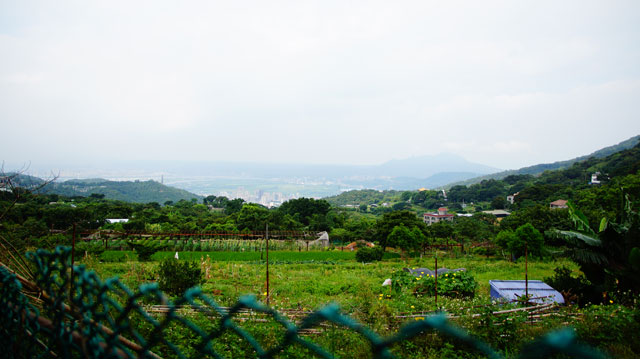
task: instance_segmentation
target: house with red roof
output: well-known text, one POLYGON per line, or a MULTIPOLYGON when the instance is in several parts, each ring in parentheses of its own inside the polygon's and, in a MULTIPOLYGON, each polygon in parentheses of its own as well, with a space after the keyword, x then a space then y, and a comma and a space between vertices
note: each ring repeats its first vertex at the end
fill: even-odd
POLYGON ((557 209, 568 208, 567 203, 569 201, 560 199, 550 203, 550 209, 557 209))
POLYGON ((453 221, 454 215, 452 214, 448 214, 448 209, 445 207, 439 207, 437 213, 424 213, 423 218, 424 222, 428 225, 442 221, 446 220, 447 221, 453 221))

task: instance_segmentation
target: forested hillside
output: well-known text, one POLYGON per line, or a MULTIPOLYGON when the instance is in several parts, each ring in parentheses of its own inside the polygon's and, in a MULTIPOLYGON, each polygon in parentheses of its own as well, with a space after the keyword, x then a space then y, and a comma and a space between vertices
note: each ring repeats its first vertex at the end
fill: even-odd
POLYGON ((537 176, 529 174, 513 174, 500 179, 490 179, 469 185, 456 185, 445 191, 437 190, 409 191, 380 191, 368 190, 347 192, 326 199, 335 206, 349 205, 362 211, 380 214, 402 209, 409 209, 418 214, 445 206, 458 213, 473 213, 479 211, 493 209, 502 209, 515 210, 538 206, 548 207, 550 202, 560 199, 571 200, 583 207, 590 220, 595 222, 605 215, 612 215, 620 209, 623 190, 633 198, 640 198, 640 144, 632 148, 614 153, 602 158, 591 157, 574 163, 566 169, 545 171, 537 176), (514 194, 514 204, 508 203, 506 197, 514 194), (594 184, 590 183, 594 173, 600 183, 594 184), (379 207, 383 203, 387 203, 387 207, 379 207))
POLYGON ((451 183, 445 186, 445 188, 450 188, 457 185, 469 185, 478 183, 484 180, 497 179, 503 179, 508 176, 517 175, 538 175, 546 171, 568 168, 575 163, 587 160, 591 158, 603 158, 615 153, 632 148, 640 142, 640 135, 637 135, 615 145, 603 148, 588 155, 578 157, 573 159, 544 164, 540 164, 521 168, 517 170, 509 170, 482 176, 477 177, 467 180, 451 183))
POLYGON ((95 195, 109 199, 128 202, 143 203, 156 202, 162 204, 168 201, 177 202, 181 200, 202 199, 202 197, 184 190, 164 185, 152 180, 144 181, 113 181, 102 179, 92 179, 70 180, 62 182, 53 182, 45 184, 45 180, 35 177, 21 174, 15 177, 14 181, 16 185, 27 188, 34 188, 45 185, 37 191, 42 193, 62 195, 67 197, 95 195))
POLYGON ((375 204, 387 202, 393 202, 397 201, 398 195, 403 192, 393 190, 381 191, 370 189, 364 190, 355 190, 344 192, 339 195, 323 198, 334 206, 358 206, 362 204, 375 204))

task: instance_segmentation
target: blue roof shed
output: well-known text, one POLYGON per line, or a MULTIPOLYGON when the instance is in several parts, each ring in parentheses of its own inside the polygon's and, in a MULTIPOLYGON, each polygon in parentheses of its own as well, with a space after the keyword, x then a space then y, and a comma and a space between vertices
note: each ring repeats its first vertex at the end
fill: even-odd
MULTIPOLYGON (((516 300, 517 298, 525 295, 525 280, 490 280, 490 294, 493 299, 500 299, 508 301, 516 300)), ((528 280, 528 292, 531 298, 536 298, 531 300, 532 302, 543 303, 556 302, 554 303, 564 304, 564 299, 561 293, 560 293, 544 282, 537 280, 528 280)))

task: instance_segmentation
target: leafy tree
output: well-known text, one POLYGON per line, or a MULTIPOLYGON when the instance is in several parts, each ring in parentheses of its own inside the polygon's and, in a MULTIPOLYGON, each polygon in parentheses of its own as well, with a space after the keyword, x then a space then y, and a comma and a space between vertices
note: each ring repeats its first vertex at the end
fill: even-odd
POLYGON ((331 241, 349 242, 352 237, 351 238, 351 233, 347 230, 343 228, 335 228, 329 233, 331 241))
POLYGON ((427 197, 429 191, 418 191, 411 199, 412 203, 418 205, 423 205, 427 197))
POLYGON ((525 254, 525 246, 530 256, 541 257, 544 244, 544 239, 541 233, 529 223, 528 223, 517 228, 515 232, 515 237, 517 240, 510 243, 509 248, 510 252, 517 258, 525 254))
POLYGON ((245 201, 244 200, 240 198, 235 198, 237 199, 230 200, 224 203, 224 209, 226 214, 228 215, 233 214, 239 212, 242 208, 245 201))
POLYGON ((413 242, 409 248, 413 250, 420 248, 423 244, 425 244, 427 240, 427 236, 417 227, 413 227, 411 233, 413 238, 413 242))
POLYGON ((298 220, 306 226, 310 225, 311 220, 314 215, 320 215, 325 216, 331 208, 331 205, 326 200, 316 200, 312 198, 304 198, 294 199, 284 202, 277 210, 281 212, 293 216, 298 216, 298 220))
POLYGON ((480 212, 475 212, 472 217, 474 220, 481 221, 488 225, 494 226, 498 224, 499 223, 496 216, 492 214, 488 213, 480 212))
POLYGON ((411 206, 409 203, 405 202, 400 202, 393 204, 393 206, 392 207, 394 211, 407 210, 411 208, 411 206))
POLYGON ((376 237, 380 239, 380 244, 384 250, 388 246, 387 241, 389 236, 396 226, 403 226, 410 230, 415 226, 425 234, 427 233, 426 224, 411 211, 404 210, 402 211, 396 211, 384 214, 382 219, 378 220, 375 226, 376 233, 376 237))
POLYGON ((215 208, 226 208, 226 206, 229 201, 228 197, 223 196, 219 196, 209 195, 203 199, 203 203, 206 205, 210 205, 215 208))
POLYGON ((313 214, 310 220, 309 221, 309 229, 313 231, 328 231, 330 230, 330 226, 326 215, 318 214, 313 214))
POLYGON ((203 283, 203 274, 197 262, 180 261, 174 258, 170 258, 161 263, 158 270, 159 278, 158 283, 161 290, 171 295, 177 296, 182 294, 188 289, 203 283))
POLYGON ((505 230, 498 233, 495 240, 497 245, 510 252, 513 260, 525 255, 525 246, 530 256, 541 257, 543 252, 544 239, 541 233, 534 228, 529 222, 517 228, 517 231, 505 230))
POLYGON ((536 205, 532 207, 522 208, 514 212, 500 221, 500 230, 509 229, 514 231, 519 227, 528 223, 532 224, 534 228, 543 233, 552 228, 569 228, 570 224, 566 210, 558 209, 551 210, 548 206, 536 205))
POLYGON ((495 238, 495 244, 499 246, 501 248, 505 250, 510 251, 509 250, 511 243, 513 243, 517 241, 516 235, 515 235, 514 231, 507 229, 508 230, 503 230, 498 233, 495 238))
POLYGON ((269 211, 265 208, 256 204, 245 204, 239 212, 236 220, 238 229, 242 230, 247 229, 253 231, 265 230, 264 229, 269 220, 269 211))
POLYGON ((494 197, 491 203, 492 208, 495 209, 502 209, 506 208, 507 203, 505 197, 503 196, 498 196, 494 197))
POLYGON ((437 238, 451 238, 454 232, 454 229, 451 223, 447 221, 440 221, 429 226, 429 230, 432 237, 437 238))
POLYGON ((484 241, 493 238, 494 234, 493 232, 494 226, 474 216, 475 217, 458 217, 454 219, 453 231, 457 239, 475 241, 473 242, 484 241))
POLYGON ((389 246, 396 248, 400 248, 403 252, 406 250, 410 250, 418 246, 418 244, 412 230, 403 225, 398 225, 393 228, 392 232, 388 235, 386 243, 389 246))
POLYGON ((350 242, 358 240, 362 240, 372 242, 376 238, 374 228, 375 222, 367 217, 361 216, 352 216, 345 222, 344 227, 348 232, 348 237, 347 235, 346 240, 350 242))
POLYGON ((402 192, 401 196, 401 200, 407 202, 405 201, 410 201, 413 195, 413 192, 409 191, 404 191, 406 192, 402 192))
POLYGON ((377 246, 378 247, 371 248, 367 247, 359 248, 356 253, 356 261, 366 263, 370 262, 379 261, 383 258, 384 253, 381 247, 377 246))

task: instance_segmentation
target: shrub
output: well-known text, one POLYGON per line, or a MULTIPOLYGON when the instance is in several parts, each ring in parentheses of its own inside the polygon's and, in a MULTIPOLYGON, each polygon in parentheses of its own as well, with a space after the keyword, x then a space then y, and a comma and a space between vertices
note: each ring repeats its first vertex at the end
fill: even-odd
POLYGON ((142 243, 128 242, 129 246, 136 251, 139 261, 147 261, 151 260, 151 256, 158 251, 165 249, 163 245, 157 242, 150 242, 142 243))
POLYGON ((594 286, 581 274, 575 277, 572 276, 572 270, 564 266, 563 266, 554 269, 554 276, 544 278, 544 282, 548 284, 553 288, 562 293, 566 303, 576 303, 581 306, 583 306, 590 302, 597 303, 601 301, 602 297, 596 290, 594 286))
MULTIPOLYGON (((576 321, 576 330, 579 337, 584 341, 589 344, 610 349, 617 347, 632 351, 637 354, 640 350, 640 310, 629 308, 623 306, 615 305, 592 305, 587 307, 582 310, 582 320, 576 321)), ((625 355, 619 356, 638 357, 626 352, 625 355)))
POLYGON ((367 262, 380 261, 382 258, 384 253, 382 247, 378 247, 368 248, 369 247, 360 248, 356 253, 355 259, 359 262, 367 262))
MULTIPOLYGON (((451 272, 443 273, 438 275, 438 295, 460 298, 465 297, 474 297, 477 283, 474 277, 466 271, 459 271, 457 272, 451 272)), ((403 270, 394 272, 392 279, 392 287, 397 291, 410 290, 417 295, 422 295, 435 296, 435 277, 428 274, 417 277, 403 270)))
MULTIPOLYGON (((474 277, 466 271, 460 271, 456 272, 449 272, 438 275, 438 294, 446 296, 459 298, 464 297, 473 297, 477 286, 477 283, 474 277)), ((422 277, 416 277, 417 284, 413 292, 417 294, 435 295, 435 276, 424 276, 422 277)))
POLYGON ((131 260, 135 258, 135 254, 131 252, 123 251, 105 251, 99 255, 99 260, 103 262, 125 262, 131 260))
POLYGON ((401 258, 400 254, 393 252, 383 252, 383 254, 382 259, 386 260, 387 259, 392 259, 401 258))
POLYGON ((407 271, 403 270, 395 270, 392 275, 392 289, 398 292, 402 291, 404 289, 412 289, 415 281, 415 277, 407 271))
POLYGON ((100 243, 82 242, 76 244, 75 248, 76 254, 88 254, 97 257, 99 257, 105 250, 104 246, 100 243))
POLYGON ((161 290, 171 295, 181 295, 188 289, 203 283, 203 275, 199 266, 196 262, 182 261, 176 260, 175 258, 171 258, 161 262, 158 271, 159 279, 158 283, 161 290))
POLYGON ((477 246, 479 247, 472 248, 471 251, 472 254, 480 256, 494 256, 498 255, 498 250, 496 247, 490 246, 477 246))

